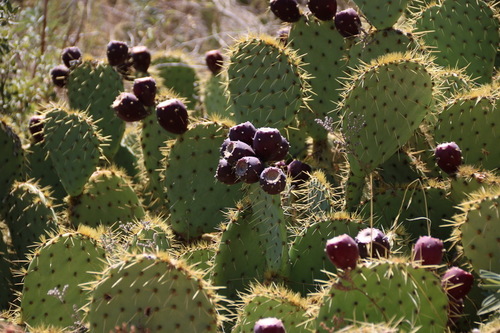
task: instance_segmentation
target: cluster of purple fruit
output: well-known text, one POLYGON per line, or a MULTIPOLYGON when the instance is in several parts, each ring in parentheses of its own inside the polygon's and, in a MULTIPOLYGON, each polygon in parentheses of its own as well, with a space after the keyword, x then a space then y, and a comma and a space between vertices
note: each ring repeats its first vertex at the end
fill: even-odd
POLYGON ((221 154, 215 177, 221 182, 225 184, 232 185, 240 182, 249 183, 255 183, 260 182, 261 188, 268 194, 278 194, 284 190, 286 185, 286 175, 284 171, 285 167, 291 177, 296 181, 303 181, 308 178, 308 174, 311 170, 310 166, 297 160, 292 161, 288 166, 283 161, 287 156, 289 149, 289 143, 276 128, 263 127, 258 129, 251 123, 247 122, 231 127, 229 130, 228 136, 221 146, 220 152, 221 154))
MULTIPOLYGON (((337 12, 337 0, 309 0, 307 5, 311 13, 317 18, 322 21, 328 21, 334 19, 335 26, 338 32, 344 37, 350 37, 358 35, 361 30, 361 21, 357 12, 352 8, 350 8, 337 12)), ((274 15, 283 21, 292 23, 299 21, 302 16, 297 0, 270 0, 270 8, 274 15)))

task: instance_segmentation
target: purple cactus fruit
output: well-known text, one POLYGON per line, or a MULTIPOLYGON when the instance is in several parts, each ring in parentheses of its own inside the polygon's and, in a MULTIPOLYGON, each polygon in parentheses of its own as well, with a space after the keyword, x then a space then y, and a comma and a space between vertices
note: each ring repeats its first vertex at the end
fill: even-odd
POLYGON ((288 152, 289 146, 288 141, 283 137, 281 135, 278 130, 274 128, 262 127, 257 130, 254 136, 252 145, 254 149, 256 155, 263 161, 277 161, 281 160, 285 158, 288 152))
POLYGON ((360 256, 358 246, 355 240, 347 234, 342 234, 344 235, 337 236, 327 241, 325 250, 331 262, 338 268, 343 270, 350 269, 354 269, 360 256))
POLYGON ((257 321, 254 326, 253 332, 256 333, 286 333, 286 331, 282 321, 279 319, 273 317, 269 317, 267 318, 263 318, 257 321))
POLYGON ((413 260, 421 263, 421 265, 437 265, 441 264, 443 253, 444 248, 443 243, 440 239, 434 238, 430 236, 421 236, 415 244, 414 249, 413 260))
POLYGON ((111 107, 115 110, 116 115, 121 119, 128 122, 132 122, 141 120, 145 118, 149 115, 148 111, 140 101, 133 93, 124 92, 117 96, 111 107))
POLYGON ((458 267, 453 267, 449 268, 441 278, 442 285, 450 299, 455 300, 459 300, 464 298, 470 291, 474 282, 474 278, 472 274, 458 267))
POLYGON ((178 99, 169 99, 165 101, 158 104, 156 108, 156 112, 158 123, 166 130, 172 133, 177 134, 182 134, 187 131, 189 122, 188 118, 188 114, 186 106, 178 99))
POLYGON ((221 145, 219 151, 220 151, 220 155, 223 159, 224 158, 226 149, 227 149, 227 145, 232 141, 228 138, 226 138, 221 145))
POLYGON ((43 121, 45 117, 41 115, 33 115, 29 120, 29 130, 33 138, 36 143, 43 141, 44 137, 43 130, 43 121))
POLYGON ((110 41, 107 46, 107 57, 108 61, 111 66, 118 66, 124 64, 128 60, 129 56, 129 49, 128 45, 124 42, 120 41, 110 41))
POLYGON ((345 38, 355 36, 359 34, 361 30, 361 21, 359 15, 353 8, 349 8, 344 10, 337 13, 334 20, 337 31, 345 38))
POLYGON ((145 77, 139 78, 134 80, 133 85, 133 92, 136 97, 146 106, 154 106, 155 104, 156 90, 157 92, 156 81, 151 77, 145 77))
POLYGON ((61 57, 64 64, 67 68, 70 68, 81 59, 82 55, 81 51, 78 47, 74 46, 73 46, 65 48, 62 52, 61 57))
POLYGON ((361 230, 355 238, 355 240, 358 245, 360 257, 364 259, 367 258, 373 258, 388 257, 390 252, 390 244, 387 237, 383 232, 378 229, 374 228, 366 228, 361 230))
POLYGON ((235 164, 235 170, 236 176, 240 178, 243 182, 248 183, 255 183, 259 181, 261 172, 263 171, 264 167, 261 162, 257 157, 253 156, 244 156, 238 160, 235 164))
POLYGON ((270 8, 274 15, 280 19, 285 22, 290 22, 290 23, 298 21, 302 15, 299 8, 298 4, 296 0, 270 0, 270 8))
POLYGON ((242 141, 248 144, 249 145, 253 145, 253 139, 257 130, 251 122, 248 121, 234 126, 229 129, 229 131, 228 135, 229 139, 233 141, 238 141, 236 140, 242 141))
POLYGON ((216 179, 221 182, 228 185, 232 185, 238 183, 240 180, 235 173, 235 171, 234 167, 230 164, 228 162, 226 159, 220 159, 217 168, 215 176, 216 179))
POLYGON ((287 171, 288 175, 292 178, 293 182, 293 183, 298 184, 302 183, 306 181, 310 178, 310 174, 312 170, 311 166, 298 160, 293 160, 293 161, 289 163, 287 167, 287 171))
POLYGON ((280 168, 274 167, 266 167, 260 175, 260 184, 262 189, 267 193, 273 195, 281 193, 284 189, 286 185, 286 176, 284 172, 280 168))
POLYGON ((205 58, 206 64, 208 68, 212 73, 213 75, 217 75, 222 69, 224 59, 221 52, 218 50, 211 50, 205 53, 205 58))
POLYGON ((146 73, 151 63, 151 54, 147 47, 143 46, 134 46, 130 51, 130 56, 132 60, 132 64, 135 69, 139 72, 143 72, 146 73))
POLYGON ((337 9, 337 0, 309 0, 307 4, 309 9, 319 20, 326 21, 333 19, 336 13, 337 9))
POLYGON ((224 158, 226 158, 231 165, 235 165, 236 162, 241 158, 245 156, 255 156, 254 151, 251 146, 241 141, 230 141, 227 145, 224 154, 224 158))
POLYGON ((58 65, 51 69, 50 73, 52 80, 53 84, 59 87, 63 87, 66 85, 67 79, 69 75, 69 70, 66 66, 62 65, 58 65))
POLYGON ((437 165, 445 172, 450 175, 454 174, 458 171, 458 167, 462 164, 462 153, 458 145, 454 142, 448 142, 446 143, 442 143, 436 146, 434 153, 436 160, 437 165))

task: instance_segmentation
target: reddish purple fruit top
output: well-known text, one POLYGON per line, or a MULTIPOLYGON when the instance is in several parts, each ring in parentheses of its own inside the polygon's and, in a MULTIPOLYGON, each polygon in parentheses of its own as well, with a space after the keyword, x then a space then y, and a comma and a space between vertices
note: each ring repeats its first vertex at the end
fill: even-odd
POLYGON ((206 64, 208 68, 213 74, 213 75, 217 75, 222 69, 223 63, 223 59, 224 61, 222 54, 219 50, 212 50, 205 53, 205 58, 206 64))
POLYGON ((334 20, 336 28, 340 34, 344 37, 350 37, 355 36, 359 34, 361 30, 361 21, 359 16, 357 12, 352 8, 348 8, 348 9, 338 12, 335 16, 334 20))
POLYGON ((365 228, 359 232, 355 239, 355 240, 358 245, 361 259, 372 257, 370 258, 388 257, 390 250, 390 244, 387 237, 381 230, 374 228, 365 228))
POLYGON ((330 260, 336 267, 344 270, 349 269, 354 269, 356 265, 359 258, 359 250, 356 242, 353 238, 346 234, 344 234, 333 238, 327 241, 325 250, 330 260))
POLYGON ((254 326, 254 333, 286 333, 286 331, 282 321, 279 319, 271 317, 267 318, 264 318, 257 321, 254 326))
POLYGON ((118 66, 124 64, 127 60, 129 56, 129 49, 128 45, 124 42, 120 41, 110 41, 107 46, 107 57, 108 61, 111 66, 118 66))
POLYGON ((337 0, 309 0, 307 5, 310 10, 319 20, 326 21, 333 19, 336 13, 337 7, 337 0))
POLYGON ((291 22, 289 23, 295 22, 299 20, 301 16, 300 10, 298 4, 296 0, 270 0, 270 8, 274 15, 280 19, 285 22, 291 22))
POLYGON ((458 145, 454 142, 446 142, 438 145, 435 149, 434 153, 436 160, 437 165, 445 172, 451 175, 456 173, 458 171, 458 167, 462 164, 462 153, 458 145))
POLYGON ((133 67, 138 71, 143 73, 147 72, 149 67, 151 63, 151 54, 147 47, 143 46, 136 46, 131 49, 130 54, 132 61, 133 67))
POLYGON ((443 287, 450 298, 454 300, 459 300, 463 298, 468 294, 472 287, 474 280, 474 278, 472 274, 458 267, 451 267, 444 274, 441 279, 443 287))
POLYGON ((444 248, 443 243, 440 239, 434 238, 430 236, 421 236, 415 244, 414 251, 413 260, 419 262, 423 265, 437 265, 441 264, 443 253, 444 248))
POLYGON ((158 104, 156 108, 156 112, 158 123, 166 130, 174 134, 182 134, 186 132, 188 128, 189 121, 188 112, 186 106, 180 100, 176 99, 169 99, 165 101, 158 104))
POLYGON ((157 92, 156 81, 151 77, 145 77, 139 78, 134 80, 133 85, 133 92, 136 97, 146 106, 154 106, 155 104, 156 90, 157 92))
POLYGON ((80 60, 82 56, 81 50, 77 47, 75 46, 65 48, 62 52, 61 57, 63 62, 66 67, 71 68, 75 61, 76 61, 80 60))
POLYGON ((43 141, 44 137, 43 130, 43 121, 45 117, 41 115, 33 115, 29 120, 29 130, 33 137, 35 142, 39 142, 43 141))

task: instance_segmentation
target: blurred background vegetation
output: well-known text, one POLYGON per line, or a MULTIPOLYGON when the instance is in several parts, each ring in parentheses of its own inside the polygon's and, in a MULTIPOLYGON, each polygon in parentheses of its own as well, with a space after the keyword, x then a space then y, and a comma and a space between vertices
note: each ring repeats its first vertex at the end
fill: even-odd
POLYGON ((281 23, 270 14, 267 0, 67 0, 0 0, 0 105, 1 115, 7 115, 20 124, 42 104, 56 99, 55 93, 49 74, 51 68, 61 63, 60 54, 64 47, 77 45, 85 55, 105 60, 107 43, 111 40, 123 40, 131 46, 144 45, 154 54, 169 51, 179 50, 190 55, 198 66, 204 66, 204 53, 210 49, 223 48, 231 44, 234 38, 249 32, 262 32, 274 35, 279 29, 281 23))

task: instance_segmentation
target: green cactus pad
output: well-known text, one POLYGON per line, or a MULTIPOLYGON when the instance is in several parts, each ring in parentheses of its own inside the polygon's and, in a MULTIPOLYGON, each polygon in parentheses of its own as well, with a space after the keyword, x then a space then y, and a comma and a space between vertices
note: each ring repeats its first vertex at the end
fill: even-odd
POLYGON ((11 186, 15 180, 20 178, 22 168, 24 163, 23 158, 24 154, 19 137, 6 122, 0 119, 0 147, 2 152, 2 156, 0 160, 0 201, 9 193, 11 186))
POLYGON ((118 223, 124 223, 143 218, 145 214, 145 212, 136 194, 125 175, 121 172, 117 170, 98 170, 93 173, 86 184, 81 195, 69 199, 68 215, 70 223, 74 226, 84 225, 94 227, 101 225, 118 227, 118 223))
POLYGON ((4 199, 0 212, 9 229, 13 245, 19 259, 24 260, 34 244, 38 243, 41 237, 56 230, 58 220, 52 206, 50 197, 39 188, 38 184, 31 182, 17 182, 13 184, 10 194, 4 199))
POLYGON ((271 317, 277 318, 281 320, 285 328, 287 333, 300 333, 311 332, 312 326, 314 325, 308 312, 310 305, 307 300, 281 286, 272 284, 268 286, 254 284, 246 294, 242 295, 242 300, 238 310, 238 315, 236 323, 232 330, 233 333, 253 333, 255 324, 259 319, 271 317))
POLYGON ((354 68, 364 63, 369 63, 376 58, 390 53, 399 52, 401 53, 414 51, 420 49, 419 44, 411 34, 394 28, 390 28, 382 30, 375 30, 371 32, 368 35, 357 41, 358 42, 349 49, 349 67, 354 68))
POLYGON ((495 58, 500 40, 498 31, 499 23, 494 11, 487 2, 479 0, 444 0, 441 5, 431 5, 421 12, 416 19, 416 33, 422 33, 422 38, 436 57, 435 62, 442 66, 454 68, 464 68, 465 72, 482 84, 491 82, 493 74, 495 58))
POLYGON ((139 161, 137 157, 129 147, 122 145, 120 145, 115 155, 113 160, 114 164, 121 168, 125 170, 127 175, 132 178, 138 178, 139 176, 140 169, 139 165, 139 161))
POLYGON ((302 125, 313 138, 318 140, 325 139, 327 135, 327 130, 317 123, 314 119, 323 119, 328 115, 338 120, 338 116, 334 116, 331 111, 336 109, 336 104, 340 99, 340 91, 342 87, 340 78, 344 77, 347 70, 347 50, 350 43, 336 31, 334 21, 320 21, 312 17, 303 16, 300 20, 292 25, 288 38, 289 42, 288 47, 296 50, 304 64, 302 68, 311 75, 307 81, 312 92, 307 103, 310 109, 304 109, 299 112, 299 116, 302 125))
POLYGON ((197 71, 193 65, 193 61, 189 59, 186 55, 181 52, 173 52, 163 55, 155 55, 152 64, 152 70, 162 79, 158 81, 165 87, 172 90, 177 94, 186 99, 186 105, 190 110, 194 110, 199 100, 199 79, 197 71))
POLYGON ((107 64, 90 61, 86 61, 71 70, 67 84, 69 104, 71 108, 86 112, 93 118, 102 135, 108 139, 107 145, 102 147, 104 155, 111 160, 118 150, 125 130, 125 122, 118 118, 111 106, 115 99, 124 89, 122 78, 113 68, 107 64))
POLYGON ((290 288, 301 293, 304 297, 309 293, 319 291, 319 280, 328 280, 328 275, 322 271, 336 272, 336 268, 330 261, 325 253, 325 249, 327 241, 332 238, 343 234, 347 234, 354 238, 360 230, 367 226, 359 218, 346 213, 336 213, 324 218, 310 222, 298 230, 290 246, 289 254, 291 269, 290 267, 289 284, 290 288))
POLYGON ((305 87, 305 76, 303 71, 300 67, 300 59, 295 53, 279 44, 276 40, 267 36, 254 37, 250 36, 233 44, 230 51, 230 62, 228 69, 230 100, 234 108, 236 122, 241 123, 249 120, 255 127, 272 127, 280 129, 291 123, 295 116, 304 105, 305 87))
POLYGON ((205 111, 207 115, 215 115, 230 118, 232 117, 234 113, 232 109, 232 106, 229 102, 228 90, 224 88, 227 86, 227 76, 225 73, 221 73, 215 76, 211 75, 206 81, 204 85, 204 105, 205 111))
POLYGON ((155 253, 159 251, 167 251, 172 247, 173 237, 172 232, 168 226, 166 221, 160 218, 147 218, 134 222, 130 222, 125 227, 130 229, 129 234, 130 234, 130 238, 127 243, 128 243, 127 250, 132 253, 155 253))
POLYGON ((220 123, 212 122, 200 122, 193 125, 187 132, 176 139, 169 148, 164 176, 167 202, 171 214, 170 221, 173 231, 185 239, 197 238, 203 234, 215 231, 216 226, 224 220, 223 210, 229 207, 234 207, 235 203, 242 197, 240 186, 236 185, 229 186, 219 182, 214 178, 216 168, 220 157, 219 148, 227 135, 228 127, 220 123))
POLYGON ((450 181, 450 199, 457 205, 464 201, 468 201, 468 195, 481 189, 486 189, 495 186, 500 186, 500 176, 492 172, 486 171, 470 165, 461 165, 455 175, 450 181))
POLYGON ((35 250, 24 277, 23 290, 21 296, 21 320, 31 326, 51 326, 68 329, 83 317, 83 312, 81 308, 86 302, 86 294, 81 285, 92 281, 95 277, 92 272, 101 271, 105 265, 105 251, 96 241, 97 233, 89 228, 82 228, 77 232, 64 232, 46 241, 35 250))
POLYGON ((395 0, 391 1, 381 0, 353 0, 370 23, 379 30, 390 28, 395 24, 405 11, 408 4, 409 0, 395 0))
POLYGON ((9 302, 13 300, 12 287, 12 280, 11 265, 9 261, 9 257, 8 248, 6 244, 3 239, 3 235, 4 234, 0 233, 0 294, 0 311, 8 310, 9 306, 9 302))
POLYGON ((68 194, 72 196, 76 196, 82 193, 84 186, 91 174, 95 171, 101 156, 101 146, 102 140, 90 118, 84 113, 79 112, 67 111, 61 108, 54 108, 45 113, 44 128, 44 148, 47 151, 62 184, 68 194))
POLYGON ((52 161, 49 157, 44 147, 43 141, 35 144, 31 144, 26 150, 27 169, 27 178, 36 180, 40 187, 45 188, 51 193, 51 196, 56 204, 62 204, 64 198, 67 194, 63 186, 60 181, 52 161))
POLYGON ((378 58, 369 65, 359 68, 347 88, 342 105, 342 133, 344 138, 350 166, 350 177, 346 186, 346 197, 348 209, 353 209, 359 201, 364 183, 364 176, 368 174, 389 158, 408 141, 430 110, 433 102, 433 86, 432 77, 427 68, 429 64, 426 60, 409 53, 403 54, 394 53, 378 58))
POLYGON ((457 96, 447 104, 442 112, 438 115, 438 119, 434 131, 436 144, 453 141, 461 148, 463 159, 463 163, 473 165, 487 169, 494 169, 499 167, 500 146, 498 142, 500 138, 500 134, 496 129, 496 124, 500 116, 500 86, 484 86, 466 93, 457 96))
POLYGON ((500 187, 496 186, 489 189, 484 189, 471 193, 470 200, 462 203, 459 207, 463 213, 455 216, 455 224, 457 231, 455 242, 459 242, 463 248, 463 252, 475 271, 478 273, 482 270, 486 270, 494 272, 500 272, 500 264, 498 246, 498 242, 500 238, 498 224, 500 221, 500 187))
POLYGON ((360 322, 379 323, 398 323, 399 332, 409 332, 419 328, 423 332, 442 332, 446 330, 448 299, 441 285, 439 277, 429 270, 414 267, 404 262, 389 261, 366 263, 345 275, 331 281, 326 285, 322 303, 316 321, 318 332, 329 332, 325 327, 334 327, 339 328, 360 322))
POLYGON ((266 264, 264 252, 259 232, 253 227, 252 218, 252 207, 248 207, 233 211, 228 223, 222 226, 222 234, 214 260, 212 275, 213 284, 217 286, 225 286, 218 292, 231 300, 238 300, 238 292, 243 292, 249 287, 251 282, 264 280, 264 275, 266 264))
POLYGON ((110 332, 115 326, 132 325, 140 329, 162 332, 217 332, 219 321, 217 311, 217 298, 209 285, 203 280, 198 271, 189 268, 184 262, 175 260, 165 253, 128 256, 107 268, 91 288, 91 298, 88 306, 89 310, 86 319, 92 332, 110 332))
POLYGON ((213 260, 215 256, 217 249, 217 244, 209 241, 202 240, 194 243, 179 250, 178 255, 179 258, 186 261, 190 265, 191 265, 198 270, 205 272, 205 278, 209 280, 210 276, 211 270, 213 266, 213 260))

